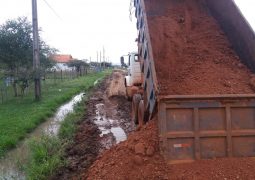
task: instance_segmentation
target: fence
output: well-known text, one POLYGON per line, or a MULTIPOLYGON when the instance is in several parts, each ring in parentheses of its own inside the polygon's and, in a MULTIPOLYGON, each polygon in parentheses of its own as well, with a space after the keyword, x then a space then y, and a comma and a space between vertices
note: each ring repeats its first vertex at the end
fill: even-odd
MULTIPOLYGON (((92 69, 84 68, 79 71, 74 71, 76 70, 70 71, 49 71, 45 72, 42 76, 41 86, 47 90, 49 85, 50 86, 55 85, 65 81, 70 81, 74 79, 82 76, 86 76, 88 74, 92 73, 97 72, 96 69, 92 69)), ((3 104, 12 99, 13 99, 14 95, 14 91, 12 85, 11 78, 1 78, 0 81, 0 103, 3 104)), ((24 89, 24 92, 21 87, 22 86, 17 85, 18 92, 19 96, 23 97, 30 93, 33 93, 34 89, 34 86, 32 78, 28 83, 28 87, 24 89)))

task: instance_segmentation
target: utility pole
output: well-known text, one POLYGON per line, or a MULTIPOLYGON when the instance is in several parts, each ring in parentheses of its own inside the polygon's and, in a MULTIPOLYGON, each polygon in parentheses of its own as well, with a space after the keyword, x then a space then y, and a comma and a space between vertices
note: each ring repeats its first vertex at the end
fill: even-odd
POLYGON ((100 72, 101 70, 101 57, 102 59, 101 50, 100 52, 100 72))
POLYGON ((35 74, 34 78, 35 88, 35 100, 37 100, 37 101, 41 99, 41 90, 40 73, 40 67, 39 50, 39 41, 38 26, 37 9, 37 0, 32 0, 32 13, 33 31, 33 69, 35 74))
POLYGON ((103 56, 104 66, 104 70, 106 66, 105 61, 105 50, 103 45, 103 56))
POLYGON ((98 66, 98 50, 97 53, 97 61, 96 59, 97 63, 97 68, 98 66))

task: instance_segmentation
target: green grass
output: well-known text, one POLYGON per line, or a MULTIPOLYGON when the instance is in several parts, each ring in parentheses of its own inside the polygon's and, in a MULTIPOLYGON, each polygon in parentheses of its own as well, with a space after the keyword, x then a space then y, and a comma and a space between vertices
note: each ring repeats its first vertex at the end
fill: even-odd
POLYGON ((77 123, 82 120, 86 112, 85 105, 88 96, 89 96, 90 92, 88 92, 85 98, 79 103, 74 107, 74 112, 67 115, 67 117, 62 122, 57 136, 44 136, 39 139, 31 141, 29 145, 30 149, 30 157, 27 164, 24 169, 25 169, 27 175, 27 179, 34 180, 40 179, 41 180, 46 180, 55 173, 57 169, 64 166, 68 163, 64 156, 64 152, 66 147, 71 145, 77 127, 77 123))
POLYGON ((54 113, 58 106, 71 98, 75 94, 81 91, 88 91, 93 85, 94 81, 105 76, 110 71, 92 74, 72 80, 68 81, 64 81, 56 84, 52 81, 46 81, 46 85, 42 83, 43 87, 42 92, 43 96, 41 101, 39 102, 34 101, 33 93, 31 92, 26 96, 22 98, 21 97, 9 99, 8 101, 3 104, 0 104, 0 157, 4 155, 8 150, 16 146, 19 140, 23 139, 26 135, 26 134, 30 132, 54 113))
POLYGON ((72 113, 68 114, 64 121, 61 124, 58 134, 59 138, 63 140, 64 141, 71 141, 73 138, 76 128, 76 123, 80 121, 85 113, 86 112, 85 105, 86 100, 83 100, 83 101, 76 105, 74 109, 74 113, 72 113))
POLYGON ((60 139, 54 136, 44 136, 39 139, 33 139, 29 144, 31 156, 30 161, 27 167, 25 167, 26 172, 27 176, 27 179, 35 180, 39 180, 47 179, 48 176, 53 174, 56 168, 60 167, 60 166, 64 165, 65 161, 62 158, 64 153, 60 139))

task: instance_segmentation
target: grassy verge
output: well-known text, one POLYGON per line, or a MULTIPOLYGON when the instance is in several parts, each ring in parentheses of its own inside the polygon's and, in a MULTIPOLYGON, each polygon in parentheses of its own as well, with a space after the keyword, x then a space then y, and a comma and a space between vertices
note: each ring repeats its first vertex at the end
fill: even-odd
POLYGON ((38 140, 38 139, 31 140, 29 143, 30 151, 30 158, 28 161, 29 163, 23 167, 26 172, 27 178, 27 179, 34 180, 46 180, 48 175, 50 175, 54 173, 55 169, 56 169, 61 166, 66 162, 62 159, 64 152, 62 147, 62 143, 58 137, 52 136, 45 136, 47 135, 43 136, 38 140))
POLYGON ((30 149, 30 157, 26 166, 25 169, 28 179, 34 180, 39 179, 45 180, 49 177, 54 174, 57 169, 63 166, 67 163, 64 157, 64 151, 66 147, 70 145, 72 142, 75 131, 77 127, 77 123, 82 120, 86 111, 84 109, 87 98, 90 95, 87 95, 83 100, 74 107, 74 112, 67 115, 67 116, 61 124, 58 134, 58 136, 44 136, 39 139, 31 141, 29 145, 30 149))
POLYGON ((39 102, 34 101, 33 93, 31 93, 26 96, 22 98, 14 98, 10 100, 4 104, 0 104, 0 157, 4 155, 6 151, 16 146, 19 140, 25 137, 27 133, 31 132, 35 128, 42 122, 52 115, 58 107, 61 104, 69 99, 75 94, 81 91, 86 91, 93 86, 94 81, 105 76, 108 72, 102 72, 100 73, 92 74, 79 78, 69 81, 64 81, 60 83, 56 84, 52 82, 44 82, 48 85, 43 84, 43 99, 39 102))

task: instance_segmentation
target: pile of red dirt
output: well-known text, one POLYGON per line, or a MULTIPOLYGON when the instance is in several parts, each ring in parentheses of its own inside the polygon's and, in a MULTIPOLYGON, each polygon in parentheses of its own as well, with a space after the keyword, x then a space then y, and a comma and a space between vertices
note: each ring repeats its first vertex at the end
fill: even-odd
POLYGON ((111 149, 104 152, 99 158, 91 167, 88 174, 84 174, 84 179, 88 178, 92 180, 101 179, 160 179, 164 178, 168 168, 163 159, 159 154, 158 143, 158 136, 156 126, 156 124, 152 121, 149 123, 139 131, 137 131, 129 135, 128 140, 119 144, 111 149))
POLYGON ((181 1, 165 0, 145 0, 146 9, 155 65, 159 84, 160 94, 164 95, 191 94, 245 94, 254 93, 254 84, 251 79, 253 78, 252 74, 245 65, 242 64, 239 58, 233 50, 227 38, 214 18, 210 14, 206 6, 202 0, 185 0, 181 1))
POLYGON ((119 70, 114 70, 114 71, 111 77, 109 86, 107 89, 107 93, 108 97, 115 97, 113 96, 125 97, 126 95, 126 91, 124 83, 125 71, 119 70))
POLYGON ((137 131, 128 136, 128 140, 119 144, 111 149, 104 152, 95 162, 87 172, 83 174, 83 178, 91 180, 126 179, 170 179, 177 180, 181 179, 190 180, 194 179, 198 180, 232 179, 255 179, 255 159, 251 158, 238 158, 222 159, 202 160, 191 163, 170 165, 165 162, 159 151, 156 120, 152 120, 144 127, 139 131, 137 131))

